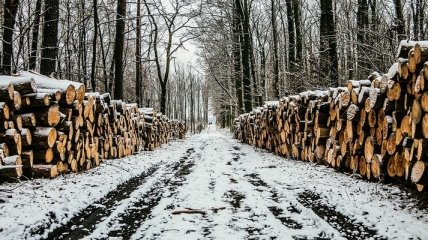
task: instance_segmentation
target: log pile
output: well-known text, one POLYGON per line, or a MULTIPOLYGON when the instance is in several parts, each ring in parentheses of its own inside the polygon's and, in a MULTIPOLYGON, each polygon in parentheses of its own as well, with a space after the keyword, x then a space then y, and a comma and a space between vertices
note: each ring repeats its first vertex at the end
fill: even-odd
POLYGON ((109 94, 87 93, 83 84, 65 80, 57 80, 31 72, 23 72, 18 76, 0 76, 0 178, 19 178, 24 175, 28 178, 37 177, 44 177, 53 178, 63 173, 83 171, 98 166, 105 159, 121 158, 145 150, 152 150, 174 138, 184 138, 186 130, 182 121, 171 121, 165 116, 150 109, 138 108, 137 104, 128 104, 120 100, 112 100, 109 94))
POLYGON ((278 102, 267 102, 263 107, 242 115, 235 119, 234 134, 237 139, 254 146, 267 149, 280 155, 306 161, 315 162, 333 167, 339 171, 357 173, 367 180, 391 179, 413 186, 419 191, 424 191, 428 183, 428 42, 414 42, 402 41, 398 50, 398 59, 385 74, 374 72, 365 80, 349 80, 345 86, 321 91, 309 91, 283 98, 278 102))

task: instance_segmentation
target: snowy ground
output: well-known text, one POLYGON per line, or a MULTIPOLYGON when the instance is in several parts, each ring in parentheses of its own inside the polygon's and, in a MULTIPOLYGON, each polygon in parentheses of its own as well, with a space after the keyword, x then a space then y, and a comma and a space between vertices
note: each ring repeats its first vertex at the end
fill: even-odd
POLYGON ((0 239, 42 238, 47 239, 254 239, 425 239, 428 234, 428 209, 420 210, 420 204, 407 193, 394 186, 366 182, 325 167, 284 159, 239 143, 224 132, 212 130, 185 140, 174 142, 158 150, 120 160, 109 161, 100 167, 88 172, 67 175, 54 180, 43 180, 27 181, 20 184, 0 184, 0 239), (179 210, 197 210, 201 213, 172 214, 179 210))

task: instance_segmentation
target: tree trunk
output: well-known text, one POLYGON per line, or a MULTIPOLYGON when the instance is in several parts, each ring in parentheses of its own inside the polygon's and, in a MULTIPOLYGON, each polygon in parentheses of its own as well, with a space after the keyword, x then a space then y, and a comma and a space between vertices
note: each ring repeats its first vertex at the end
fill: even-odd
POLYGON ((301 19, 300 8, 300 1, 298 0, 293 0, 294 17, 296 36, 296 64, 300 67, 302 67, 301 64, 303 53, 303 39, 301 31, 301 24, 300 17, 301 19))
POLYGON ((126 10, 126 0, 118 0, 117 5, 117 14, 116 31, 114 51, 114 60, 115 64, 114 69, 114 99, 123 99, 123 58, 124 42, 124 38, 126 10))
POLYGON ((426 39, 425 38, 424 23, 425 17, 425 13, 424 9, 426 8, 427 4, 427 2, 423 0, 417 0, 419 4, 419 9, 418 7, 419 14, 418 12, 419 18, 419 22, 418 24, 419 28, 420 40, 426 39))
POLYGON ((241 42, 240 38, 241 26, 241 21, 238 10, 237 5, 241 2, 238 0, 234 0, 233 15, 233 64, 234 70, 233 77, 235 80, 235 85, 237 101, 238 104, 237 109, 237 115, 243 113, 244 108, 243 101, 242 86, 241 63, 241 42))
POLYGON ((160 85, 161 89, 160 104, 160 111, 161 113, 165 113, 166 108, 166 104, 167 98, 166 99, 167 93, 167 83, 165 82, 161 82, 160 85))
POLYGON ((401 2, 401 0, 394 0, 394 4, 396 16, 396 31, 398 35, 398 40, 400 41, 406 39, 405 28, 405 24, 403 10, 401 2))
POLYGON ((254 52, 254 41, 253 43, 252 38, 250 35, 251 44, 250 49, 251 67, 251 73, 253 85, 254 104, 256 106, 262 106, 262 103, 259 91, 258 83, 257 79, 256 66, 254 52))
POLYGON ((98 15, 98 10, 97 1, 99 0, 93 0, 93 4, 94 24, 94 33, 92 49, 92 55, 91 74, 91 83, 92 91, 96 92, 96 79, 95 81, 96 75, 97 55, 97 47, 98 27, 99 22, 98 15))
POLYGON ((44 17, 43 34, 42 47, 40 69, 40 73, 44 75, 50 75, 55 72, 56 66, 56 61, 58 54, 58 31, 59 9, 59 0, 45 0, 45 10, 44 17))
POLYGON ((286 0, 287 23, 289 41, 288 42, 289 49, 288 53, 288 57, 290 65, 290 70, 293 72, 296 57, 295 46, 295 37, 294 20, 292 4, 292 0, 286 0))
POLYGON ((273 86, 274 98, 278 99, 280 98, 279 87, 279 63, 278 46, 277 25, 276 18, 276 14, 275 14, 277 10, 275 7, 275 0, 271 0, 271 21, 272 25, 273 45, 273 86))
POLYGON ((337 87, 340 85, 338 77, 338 69, 337 46, 337 42, 335 25, 333 8, 332 4, 332 0, 321 0, 321 10, 320 33, 320 81, 321 85, 327 85, 333 87, 337 87))
POLYGON ((15 19, 17 12, 19 4, 19 0, 6 0, 4 4, 4 11, 3 34, 3 49, 2 70, 3 74, 10 76, 12 69, 13 44, 12 46, 13 33, 15 26, 15 19))
POLYGON ((141 69, 141 0, 137 0, 137 14, 136 25, 137 23, 136 30, 136 59, 136 93, 137 103, 140 107, 142 103, 142 98, 141 69))
MULTIPOLYGON (((242 49, 241 47, 242 55, 242 62, 243 84, 244 106, 245 112, 249 112, 252 110, 251 81, 250 53, 251 44, 250 33, 250 22, 249 18, 250 16, 248 2, 247 0, 242 0, 242 2, 238 4, 238 10, 240 14, 242 25, 242 33, 241 31, 242 37, 241 39, 242 43, 242 49)), ((237 0, 237 2, 240 2, 241 0, 237 0)))
POLYGON ((30 53, 29 64, 29 69, 34 70, 36 69, 37 58, 38 42, 39 36, 39 32, 40 18, 42 1, 41 0, 37 0, 36 2, 36 6, 34 14, 35 17, 32 29, 31 51, 30 53))
POLYGON ((358 67, 360 71, 357 72, 365 72, 364 73, 364 76, 370 74, 363 71, 365 71, 369 68, 368 63, 371 60, 364 57, 368 54, 366 50, 368 42, 367 41, 367 34, 369 30, 369 21, 368 8, 368 4, 367 0, 359 0, 358 2, 357 19, 357 27, 358 25, 357 34, 357 39, 358 67))
MULTIPOLYGON (((79 36, 80 40, 79 45, 79 49, 81 60, 82 73, 83 77, 80 74, 79 79, 83 78, 83 82, 86 88, 88 86, 87 77, 87 61, 86 38, 87 34, 86 25, 87 19, 88 19, 84 14, 86 10, 85 4, 85 0, 81 0, 81 11, 83 12, 81 20, 81 28, 79 36)), ((58 61, 60 60, 59 58, 58 61)))

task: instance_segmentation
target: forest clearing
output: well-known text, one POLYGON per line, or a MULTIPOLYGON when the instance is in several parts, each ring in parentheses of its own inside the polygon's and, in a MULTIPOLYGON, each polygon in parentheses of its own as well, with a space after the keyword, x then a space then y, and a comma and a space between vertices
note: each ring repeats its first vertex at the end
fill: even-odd
POLYGON ((423 0, 269 0, 261 1, 239 0, 6 0, 0 2, 0 141, 0 239, 425 239, 428 234, 428 3, 423 0))

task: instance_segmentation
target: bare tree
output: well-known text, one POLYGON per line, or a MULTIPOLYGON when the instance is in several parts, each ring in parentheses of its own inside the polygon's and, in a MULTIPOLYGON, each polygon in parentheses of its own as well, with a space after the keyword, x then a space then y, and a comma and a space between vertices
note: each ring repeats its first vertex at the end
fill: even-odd
POLYGON ((277 99, 281 98, 280 97, 279 88, 279 68, 278 37, 277 23, 276 14, 277 9, 276 6, 276 0, 271 0, 271 17, 272 29, 273 59, 273 83, 274 97, 277 99))
POLYGON ((171 61, 175 53, 188 41, 196 37, 185 30, 191 27, 191 21, 200 14, 200 9, 193 9, 191 2, 175 0, 170 2, 172 10, 169 12, 162 1, 155 1, 151 4, 146 0, 144 2, 144 3, 152 25, 153 26, 152 39, 152 47, 154 54, 154 61, 156 65, 156 71, 158 80, 160 84, 160 96, 159 100, 160 104, 160 111, 165 114, 167 97, 167 84, 169 79, 171 68, 171 61), (159 26, 159 24, 163 24, 165 29, 165 40, 160 37, 162 29, 159 26), (159 44, 163 39, 166 44, 159 44), (162 59, 162 55, 164 56, 164 60, 162 59), (156 13, 153 12, 153 8, 156 13), (155 17, 156 14, 159 17, 155 17))
POLYGON ((96 91, 96 72, 97 58, 97 54, 98 34, 98 27, 99 23, 98 10, 98 0, 93 0, 93 10, 94 20, 93 18, 94 26, 93 36, 92 51, 92 56, 91 75, 91 86, 93 91, 96 91))
POLYGON ((36 0, 36 4, 34 14, 34 21, 32 29, 32 33, 31 48, 29 60, 29 68, 33 70, 37 69, 36 68, 37 60, 37 55, 39 39, 39 32, 40 24, 41 10, 42 0, 36 0))
POLYGON ((56 68, 58 53, 58 31, 59 9, 59 0, 45 0, 44 22, 43 27, 43 34, 41 58, 40 69, 41 74, 50 75, 56 72, 56 68))
POLYGON ((141 89, 142 87, 141 66, 141 0, 137 0, 137 7, 136 32, 136 44, 135 48, 136 48, 135 52, 136 62, 136 67, 135 71, 136 71, 135 79, 135 83, 136 93, 137 102, 140 106, 142 103, 142 94, 143 90, 141 89))
POLYGON ((337 44, 336 31, 332 0, 320 0, 321 4, 320 33, 320 60, 321 70, 320 74, 321 78, 321 82, 327 83, 329 87, 330 86, 334 86, 336 87, 340 85, 339 81, 338 72, 337 44))
POLYGON ((114 58, 114 97, 117 99, 123 99, 123 62, 124 40, 125 28, 126 6, 126 0, 118 0, 117 3, 116 29, 116 33, 114 51, 113 60, 114 58))
POLYGON ((2 70, 3 74, 10 75, 12 70, 13 45, 12 44, 13 34, 15 26, 15 20, 19 4, 19 0, 6 0, 4 6, 4 10, 3 33, 3 51, 2 66, 2 70))

